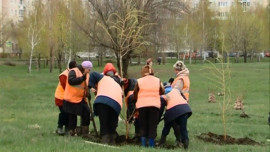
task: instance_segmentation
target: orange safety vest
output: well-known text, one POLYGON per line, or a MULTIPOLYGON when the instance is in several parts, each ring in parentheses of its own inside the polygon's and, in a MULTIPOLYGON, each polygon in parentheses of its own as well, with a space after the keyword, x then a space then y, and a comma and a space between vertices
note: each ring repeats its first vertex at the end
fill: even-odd
POLYGON ((168 110, 178 105, 185 104, 187 104, 187 101, 183 98, 178 89, 174 89, 174 87, 168 94, 164 95, 161 96, 166 100, 167 104, 166 109, 168 110))
POLYGON ((102 79, 98 82, 97 88, 97 92, 96 99, 99 96, 105 96, 110 98, 116 101, 117 102, 118 102, 122 109, 122 90, 120 86, 116 81, 115 83, 115 80, 108 76, 106 76, 104 75, 102 79))
MULTIPOLYGON (((67 80, 66 87, 64 95, 64 100, 72 103, 78 103, 82 101, 83 99, 86 103, 86 100, 82 98, 86 97, 86 87, 88 87, 89 78, 89 74, 87 74, 87 76, 86 80, 81 83, 82 84, 76 85, 70 85, 67 80)), ((78 68, 74 68, 70 70, 70 71, 74 70, 76 74, 76 78, 80 77, 84 76, 83 75, 79 69, 78 68)))
MULTIPOLYGON (((55 91, 55 98, 62 100, 64 99, 64 93, 65 91, 63 87, 60 82, 59 82, 57 87, 55 91)), ((63 75, 67 77, 68 77, 68 75, 69 69, 67 69, 63 71, 59 76, 59 78, 63 75)))
POLYGON ((181 79, 183 80, 183 87, 181 91, 184 95, 188 102, 189 100, 189 95, 190 85, 190 81, 188 76, 179 76, 177 77, 176 77, 172 84, 172 88, 174 88, 176 84, 177 81, 181 79))
POLYGON ((160 79, 157 78, 151 75, 148 75, 143 77, 139 79, 138 80, 138 84, 139 88, 138 97, 136 104, 136 108, 149 107, 155 107, 159 108, 161 107, 160 96, 160 79))

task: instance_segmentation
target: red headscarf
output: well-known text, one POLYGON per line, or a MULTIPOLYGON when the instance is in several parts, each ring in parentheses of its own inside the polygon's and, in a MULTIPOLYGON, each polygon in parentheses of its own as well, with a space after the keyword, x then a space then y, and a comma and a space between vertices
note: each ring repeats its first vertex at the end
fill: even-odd
POLYGON ((107 63, 104 68, 103 73, 105 76, 107 72, 112 71, 113 71, 115 75, 116 71, 116 69, 113 65, 112 63, 107 63))

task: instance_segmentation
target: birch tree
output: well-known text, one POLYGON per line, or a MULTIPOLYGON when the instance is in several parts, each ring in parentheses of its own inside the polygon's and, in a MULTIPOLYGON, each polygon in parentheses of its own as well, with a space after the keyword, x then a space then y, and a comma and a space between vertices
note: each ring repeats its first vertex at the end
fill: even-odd
POLYGON ((27 42, 28 46, 30 49, 29 61, 28 72, 31 73, 32 69, 32 63, 34 52, 37 46, 40 42, 41 38, 40 35, 42 28, 43 30, 44 25, 42 21, 42 4, 41 2, 37 2, 34 6, 35 7, 34 9, 26 20, 25 20, 27 28, 27 42))

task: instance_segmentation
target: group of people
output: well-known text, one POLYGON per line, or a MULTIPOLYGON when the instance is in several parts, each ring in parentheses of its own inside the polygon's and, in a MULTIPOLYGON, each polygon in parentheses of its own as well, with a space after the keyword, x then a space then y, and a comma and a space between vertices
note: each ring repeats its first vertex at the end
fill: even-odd
POLYGON ((141 68, 141 76, 139 79, 125 78, 121 78, 117 73, 116 69, 112 63, 107 63, 104 68, 103 73, 91 72, 93 66, 90 61, 83 61, 81 65, 77 65, 75 61, 69 62, 69 68, 59 75, 59 83, 55 93, 55 102, 60 111, 56 133, 60 135, 69 134, 67 135, 74 136, 80 133, 76 127, 78 114, 81 118, 81 134, 84 139, 90 136, 89 132, 90 116, 90 109, 87 100, 92 100, 89 91, 92 91, 95 95, 95 99, 93 105, 94 115, 99 117, 101 142, 105 144, 115 144, 115 140, 118 135, 116 130, 118 125, 118 120, 123 104, 123 95, 125 95, 125 102, 127 106, 127 119, 129 123, 134 123, 135 129, 135 137, 139 137, 142 147, 155 147, 155 139, 157 135, 157 127, 161 119, 165 106, 166 110, 164 116, 164 125, 158 145, 161 146, 166 142, 166 137, 169 133, 172 126, 173 127, 177 142, 185 148, 188 148, 189 142, 187 127, 187 119, 191 116, 192 112, 188 104, 189 100, 189 90, 190 86, 189 75, 189 71, 182 61, 177 61, 173 66, 176 77, 168 81, 171 83, 163 85, 160 79, 154 76, 154 72, 151 60, 147 60, 147 64, 141 68))

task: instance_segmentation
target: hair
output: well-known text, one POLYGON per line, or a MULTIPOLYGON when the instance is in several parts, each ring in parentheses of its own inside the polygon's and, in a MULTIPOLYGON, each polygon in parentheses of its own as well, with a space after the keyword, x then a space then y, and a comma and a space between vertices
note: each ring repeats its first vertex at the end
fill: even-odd
POLYGON ((69 69, 75 68, 77 65, 76 61, 71 61, 69 64, 69 69))
POLYGON ((168 82, 171 84, 173 83, 174 79, 175 78, 170 78, 168 82))
POLYGON ((146 65, 142 68, 141 72, 142 76, 149 75, 154 75, 154 72, 152 68, 150 67, 152 66, 146 65))
POLYGON ((186 68, 185 64, 181 61, 177 61, 173 66, 174 69, 177 70, 181 71, 185 69, 186 68))

